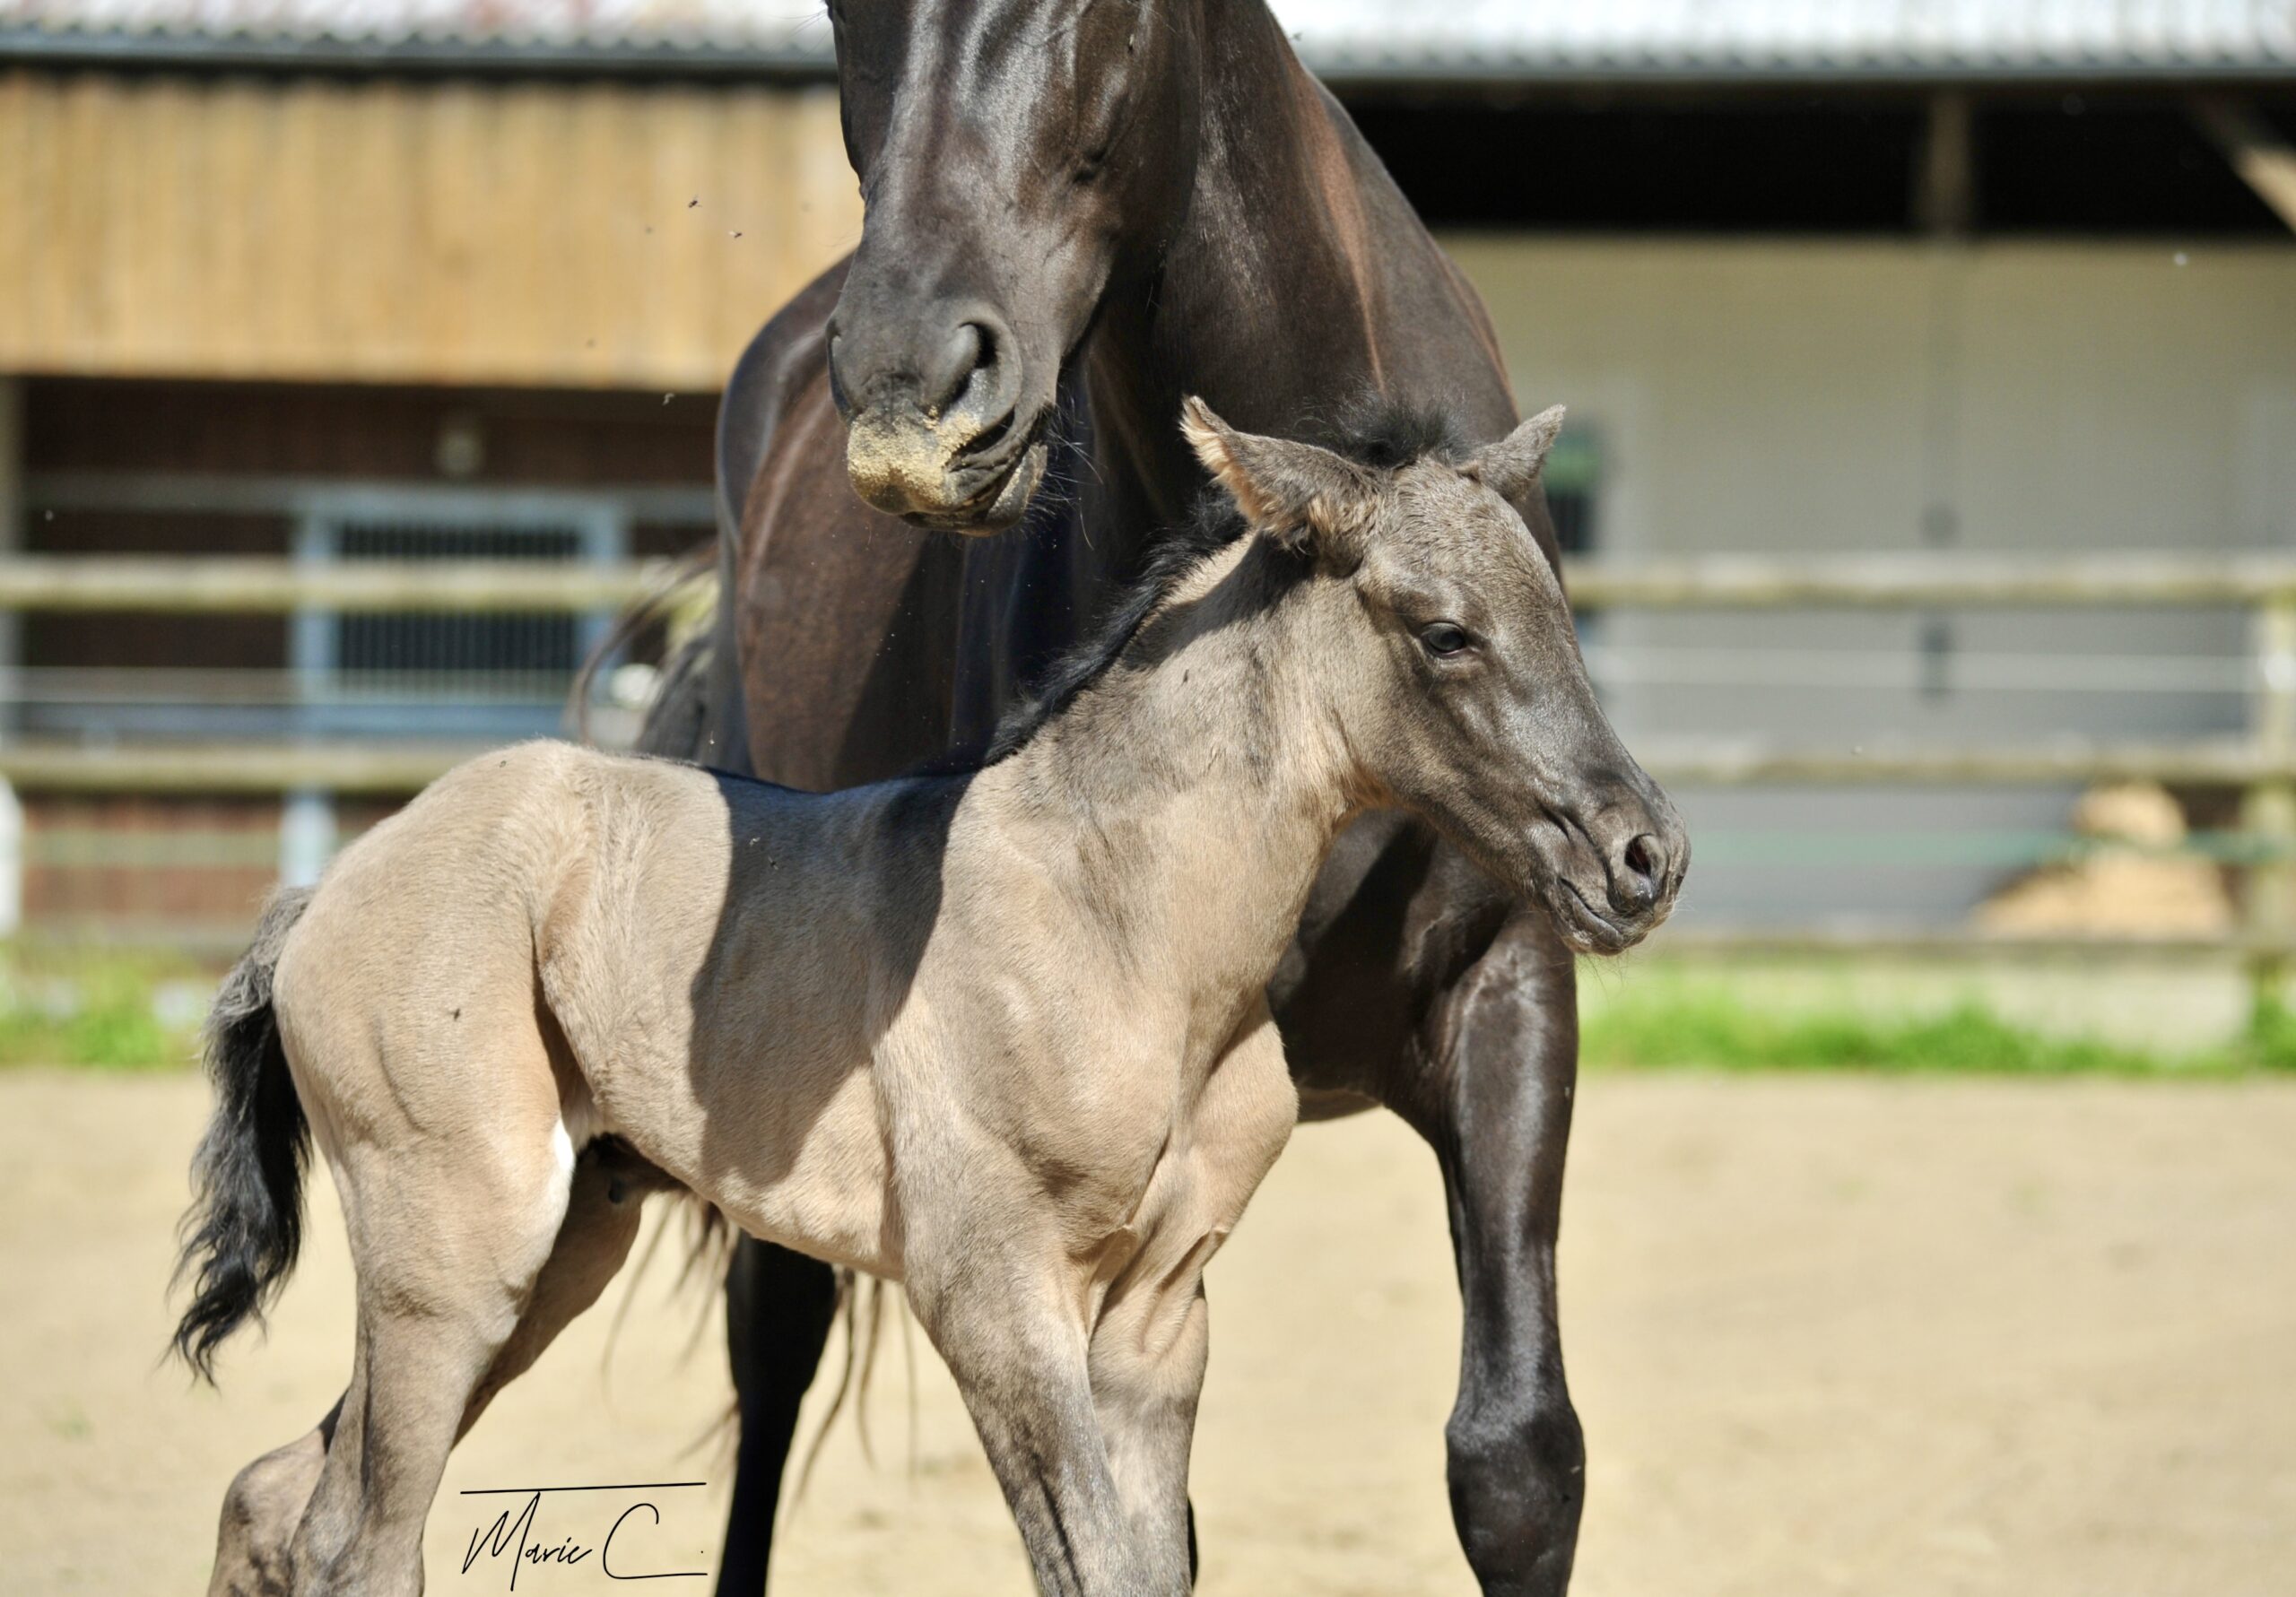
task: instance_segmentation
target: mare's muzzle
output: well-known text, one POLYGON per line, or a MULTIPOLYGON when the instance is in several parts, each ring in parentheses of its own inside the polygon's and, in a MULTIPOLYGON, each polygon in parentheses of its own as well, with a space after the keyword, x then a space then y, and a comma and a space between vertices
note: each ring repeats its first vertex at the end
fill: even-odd
POLYGON ((978 304, 944 308, 925 323, 940 330, 912 343, 898 321, 870 334, 845 331, 842 307, 831 324, 830 359, 832 393, 848 426, 848 479, 865 503, 922 525, 973 533, 995 533, 1018 521, 1042 477, 1048 451, 1041 437, 1049 407, 1027 405, 1016 341, 994 310, 978 304))
POLYGON ((1009 420, 981 429, 961 411, 936 417, 911 409, 861 411, 848 424, 847 462, 849 479, 861 498, 874 508, 926 526, 978 534, 996 533, 1018 522, 1041 479, 1047 458, 1046 445, 1033 435, 1041 427, 1017 432, 1009 420))

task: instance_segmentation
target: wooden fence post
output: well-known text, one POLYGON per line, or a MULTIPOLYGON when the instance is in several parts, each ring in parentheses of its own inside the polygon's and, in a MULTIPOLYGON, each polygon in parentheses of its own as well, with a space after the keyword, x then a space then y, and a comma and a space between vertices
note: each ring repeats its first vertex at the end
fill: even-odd
POLYGON ((2257 677, 2251 732, 2262 772, 2244 794, 2243 825, 2257 852, 2246 872, 2245 910, 2250 945, 2249 963, 2253 1012, 2260 1019, 2283 1004, 2292 953, 2296 955, 2296 862, 2290 855, 2296 844, 2296 783, 2290 780, 2287 766, 2296 754, 2296 601, 2278 595, 2259 608, 2254 628, 2257 677))

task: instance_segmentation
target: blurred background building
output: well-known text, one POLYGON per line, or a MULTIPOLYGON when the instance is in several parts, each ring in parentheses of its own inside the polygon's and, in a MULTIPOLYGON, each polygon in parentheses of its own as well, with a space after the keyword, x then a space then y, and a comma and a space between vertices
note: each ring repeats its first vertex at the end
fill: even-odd
MULTIPOLYGON (((2296 537, 2296 7, 2285 0, 1674 0, 1594 7, 1537 0, 1276 0, 1276 11, 1490 301, 1524 404, 1574 407, 1550 485, 1575 553, 1625 565, 1677 554, 2026 553, 2283 549, 2296 537)), ((0 537, 22 553, 619 562, 684 549, 707 534, 715 388, 761 319, 857 236, 859 208, 839 138, 827 28, 816 8, 763 0, 0 0, 0 537)), ((1596 675, 1631 741, 1729 736, 1834 750, 1885 739, 1999 747, 2071 735, 2171 742, 2241 727, 2255 688, 2240 612, 2200 607, 2117 612, 1601 613, 1586 629, 1596 675)), ((0 629, 7 737, 16 750, 467 742, 550 732, 599 614, 361 617, 310 610, 283 615, 36 613, 0 629)), ((2066 827, 2071 787, 1683 788, 1700 851, 1686 923, 1956 924, 2066 827)), ((235 936, 274 872, 305 875, 389 795, 103 791, 22 769, 25 917, 35 929, 235 936)), ((2224 819, 2229 793, 2179 794, 2202 823, 2224 819)))

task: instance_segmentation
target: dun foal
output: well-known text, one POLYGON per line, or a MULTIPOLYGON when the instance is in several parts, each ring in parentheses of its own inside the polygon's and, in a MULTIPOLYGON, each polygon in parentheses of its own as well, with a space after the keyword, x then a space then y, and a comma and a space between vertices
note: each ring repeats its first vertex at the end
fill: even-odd
POLYGON ((1589 690, 1556 577, 1508 503, 1535 478, 1561 418, 1552 410, 1473 456, 1432 447, 1396 468, 1231 430, 1192 401, 1184 430, 1231 504, 1135 599, 1093 657, 1071 664, 979 769, 815 796, 664 762, 535 743, 468 762, 346 850, 315 891, 282 898, 219 1000, 209 1038, 221 1104, 201 1154, 187 1261, 199 1288, 177 1340, 200 1367, 292 1264, 307 1124, 336 1177, 360 1285, 351 1384, 320 1429, 248 1467, 226 1503, 217 1590, 416 1593, 424 1521, 454 1441, 622 1265, 649 1186, 690 1189, 755 1236, 905 1283, 917 1315, 959 1382, 1045 1593, 1177 1597, 1189 1587, 1185 1480, 1207 1342, 1201 1272, 1289 1135, 1297 1102, 1263 994, 1335 836, 1364 808, 1396 804, 1422 815, 1517 890, 1578 906, 1569 931, 1587 950, 1623 948, 1663 916, 1687 857, 1674 812, 1612 735, 1589 690))

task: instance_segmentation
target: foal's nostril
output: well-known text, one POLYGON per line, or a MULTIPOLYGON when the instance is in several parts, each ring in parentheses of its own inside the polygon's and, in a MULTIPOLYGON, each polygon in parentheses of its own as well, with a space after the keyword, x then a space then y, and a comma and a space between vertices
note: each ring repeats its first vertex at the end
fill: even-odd
POLYGON ((1639 876, 1655 877, 1662 864, 1656 854, 1656 840, 1648 834, 1637 836, 1629 842, 1623 855, 1623 860, 1629 871, 1639 876))
POLYGON ((1665 853, 1657 838, 1650 834, 1639 834, 1630 839, 1622 851, 1617 868, 1611 873, 1610 896, 1613 908, 1622 913, 1639 913, 1648 909, 1657 902, 1666 864, 1665 853))

